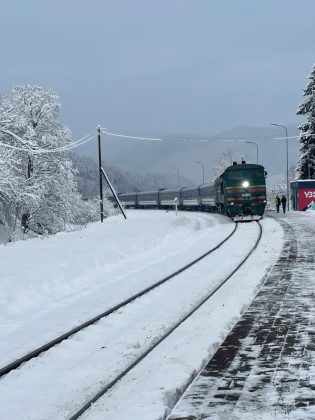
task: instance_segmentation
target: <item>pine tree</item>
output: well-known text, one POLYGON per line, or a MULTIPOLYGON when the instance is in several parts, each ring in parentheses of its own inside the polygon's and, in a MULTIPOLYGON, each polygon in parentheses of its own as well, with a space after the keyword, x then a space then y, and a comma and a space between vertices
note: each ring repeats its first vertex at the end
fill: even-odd
POLYGON ((307 98, 300 104, 296 115, 307 115, 307 121, 299 126, 300 134, 299 138, 300 144, 300 155, 296 171, 297 173, 298 179, 307 179, 309 178, 313 179, 315 174, 315 64, 308 78, 310 80, 304 89, 303 96, 307 98))

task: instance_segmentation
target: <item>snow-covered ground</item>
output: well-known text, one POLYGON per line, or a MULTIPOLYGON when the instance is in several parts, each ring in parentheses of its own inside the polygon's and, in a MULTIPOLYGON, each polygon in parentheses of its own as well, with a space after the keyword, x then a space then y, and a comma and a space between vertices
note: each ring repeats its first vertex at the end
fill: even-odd
MULTIPOLYGON (((3 262, 0 273, 3 283, 0 305, 2 323, 0 337, 2 345, 0 351, 1 366, 85 320, 101 312, 159 279, 213 247, 231 232, 234 226, 228 219, 218 215, 180 212, 177 218, 173 212, 153 211, 129 211, 127 222, 117 217, 89 226, 86 230, 65 234, 42 240, 38 239, 10 244, 0 248, 0 256, 3 262)), ((235 266, 241 257, 251 248, 257 235, 257 224, 243 224, 234 237, 221 248, 196 266, 125 308, 61 344, 39 358, 35 359, 0 380, 0 418, 13 419, 63 419, 68 417, 163 332, 168 328, 235 266)), ((275 262, 281 250, 283 233, 277 222, 267 218, 263 223, 264 233, 260 245, 241 270, 211 299, 122 381, 118 384, 86 414, 84 418, 99 419, 150 420, 162 418, 173 404, 177 390, 181 390, 211 356, 257 292, 267 272, 275 262)))
POLYGON ((12 243, 0 247, 0 276, 1 280, 0 313, 1 324, 0 341, 7 344, 0 347, 1 366, 39 345, 105 310, 160 279, 211 248, 232 231, 234 226, 229 220, 221 216, 210 216, 205 214, 181 213, 177 218, 173 212, 144 211, 140 212, 129 211, 127 221, 118 216, 107 219, 104 223, 93 223, 84 230, 70 233, 62 233, 46 239, 34 239, 12 243))

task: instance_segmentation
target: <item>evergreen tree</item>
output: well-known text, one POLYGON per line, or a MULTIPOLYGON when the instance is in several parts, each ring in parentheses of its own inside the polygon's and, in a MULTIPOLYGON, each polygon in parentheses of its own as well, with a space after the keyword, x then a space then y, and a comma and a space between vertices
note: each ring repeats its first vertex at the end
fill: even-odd
POLYGON ((304 90, 303 96, 307 98, 298 107, 297 115, 307 115, 307 121, 299 126, 300 134, 299 138, 300 144, 300 155, 296 171, 298 179, 306 179, 310 178, 313 179, 315 174, 315 64, 308 78, 309 81, 304 90))

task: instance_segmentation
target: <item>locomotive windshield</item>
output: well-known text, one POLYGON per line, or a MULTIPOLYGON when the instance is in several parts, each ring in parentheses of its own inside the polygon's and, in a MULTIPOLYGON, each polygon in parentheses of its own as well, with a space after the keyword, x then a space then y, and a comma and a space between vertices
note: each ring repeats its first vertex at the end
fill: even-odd
POLYGON ((263 169, 254 169, 246 171, 248 172, 248 176, 252 178, 261 178, 264 176, 264 172, 263 169))
POLYGON ((243 177, 243 170, 232 170, 234 171, 229 171, 227 174, 227 178, 230 179, 242 179, 243 177))
POLYGON ((264 172, 263 169, 259 168, 255 169, 239 170, 237 170, 229 171, 227 174, 227 178, 231 180, 236 179, 241 179, 245 177, 252 178, 261 178, 264 176, 264 172))

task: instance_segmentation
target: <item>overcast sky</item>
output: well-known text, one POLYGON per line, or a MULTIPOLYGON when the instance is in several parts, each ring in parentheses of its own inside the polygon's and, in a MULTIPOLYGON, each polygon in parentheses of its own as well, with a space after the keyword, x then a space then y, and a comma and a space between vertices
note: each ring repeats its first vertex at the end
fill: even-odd
POLYGON ((309 0, 83 0, 50 1, 40 0, 15 1, 1 0, 0 48, 1 59, 0 76, 0 93, 7 93, 16 83, 34 83, 57 92, 62 101, 62 119, 70 128, 75 136, 85 134, 98 124, 118 130, 155 135, 180 133, 209 135, 237 126, 266 126, 272 120, 288 124, 301 121, 295 114, 309 73, 315 61, 315 0, 309 0))

